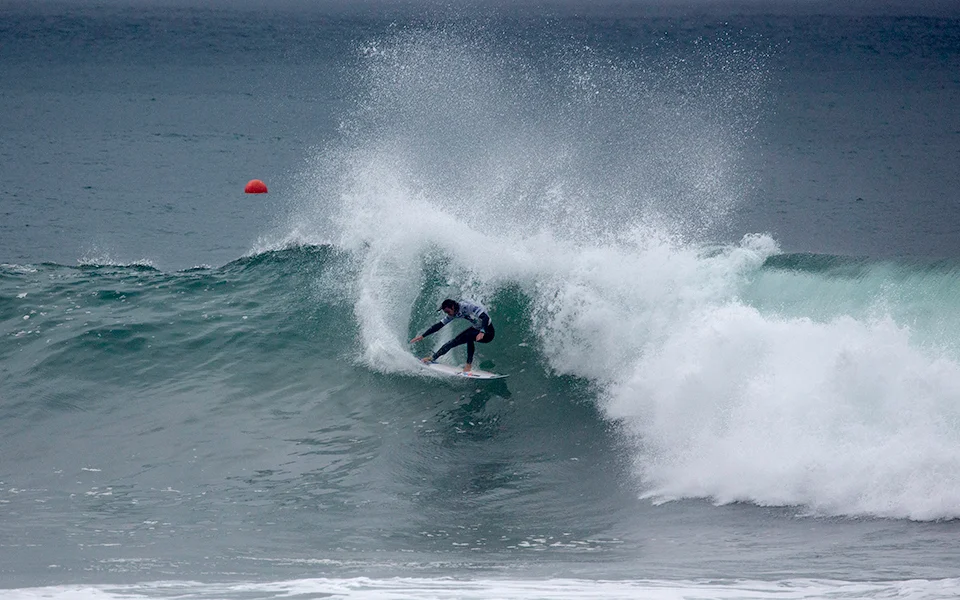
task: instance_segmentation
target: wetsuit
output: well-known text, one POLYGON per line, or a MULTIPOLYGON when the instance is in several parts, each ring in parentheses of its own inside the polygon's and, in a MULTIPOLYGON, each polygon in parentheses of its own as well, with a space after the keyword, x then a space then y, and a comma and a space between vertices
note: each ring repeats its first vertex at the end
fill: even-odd
POLYGON ((482 305, 466 301, 461 301, 457 312, 453 315, 445 315, 443 319, 426 330, 421 336, 426 337, 436 332, 456 318, 463 318, 470 322, 472 326, 461 333, 445 344, 432 355, 432 360, 436 360, 453 348, 463 344, 467 344, 467 364, 472 364, 475 348, 476 336, 481 332, 485 333, 483 339, 478 343, 489 343, 494 339, 495 330, 488 314, 482 305))

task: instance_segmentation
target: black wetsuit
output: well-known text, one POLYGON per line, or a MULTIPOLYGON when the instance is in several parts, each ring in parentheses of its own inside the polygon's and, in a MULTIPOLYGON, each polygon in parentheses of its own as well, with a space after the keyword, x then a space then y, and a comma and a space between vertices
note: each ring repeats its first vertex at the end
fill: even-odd
POLYGON ((483 306, 475 303, 464 301, 459 303, 459 310, 452 316, 448 315, 425 331, 421 336, 426 337, 434 333, 456 318, 462 318, 468 320, 472 326, 462 332, 445 344, 432 355, 432 360, 436 360, 457 346, 467 344, 467 364, 472 364, 475 348, 476 336, 483 331, 484 335, 478 343, 488 343, 494 340, 495 330, 489 316, 483 306))

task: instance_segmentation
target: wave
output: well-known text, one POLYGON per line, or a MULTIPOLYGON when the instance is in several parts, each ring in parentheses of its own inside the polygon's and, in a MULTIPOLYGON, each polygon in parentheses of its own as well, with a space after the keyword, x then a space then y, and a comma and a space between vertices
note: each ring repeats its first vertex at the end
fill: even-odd
MULTIPOLYGON (((0 314, 5 336, 3 388, 32 391, 48 400, 38 405, 33 397, 4 405, 5 416, 90 409, 86 387, 118 386, 157 396, 193 384, 230 383, 222 394, 248 378, 250 364, 262 365, 257 388, 265 393, 296 379, 305 357, 342 361, 392 377, 421 376, 407 340, 432 322, 440 298, 468 294, 487 303, 498 325, 498 342, 480 348, 479 360, 512 374, 511 399, 531 399, 558 385, 572 395, 577 381, 585 382, 596 405, 621 434, 635 472, 637 492, 657 503, 683 498, 797 507, 814 515, 860 515, 927 520, 960 517, 960 488, 947 476, 958 467, 960 360, 952 341, 960 330, 951 313, 955 296, 940 292, 960 285, 956 272, 939 266, 901 267, 900 276, 908 285, 882 296, 891 264, 856 262, 859 276, 842 276, 844 295, 874 299, 837 307, 837 277, 818 269, 784 269, 770 238, 750 235, 738 245, 697 250, 644 236, 610 245, 575 246, 542 237, 506 242, 477 235, 471 240, 491 261, 478 267, 459 246, 460 235, 419 240, 408 247, 404 236, 349 252, 329 246, 303 246, 259 253, 217 268, 165 273, 141 266, 4 266, 0 271, 0 314)), ((820 257, 820 262, 850 265, 842 258, 820 257)))
MULTIPOLYGON (((943 475, 960 469, 960 368, 957 272, 947 265, 901 265, 846 258, 781 253, 772 236, 752 233, 735 243, 712 243, 732 208, 748 194, 750 125, 763 113, 764 52, 705 39, 695 56, 677 56, 667 44, 629 63, 584 49, 565 48, 566 67, 547 74, 479 35, 418 30, 366 47, 357 70, 366 94, 342 141, 317 153, 316 189, 306 192, 303 208, 292 213, 289 231, 322 238, 351 253, 355 268, 352 304, 363 365, 388 373, 412 373, 407 339, 430 323, 434 308, 443 297, 469 297, 489 305, 501 331, 515 331, 547 375, 579 378, 595 388, 595 403, 627 439, 639 494, 658 503, 684 498, 800 507, 811 514, 864 515, 925 520, 960 518, 960 482, 943 475)), ((515 359, 507 338, 480 352, 515 359)))
MULTIPOLYGON (((349 141, 318 158, 325 183, 304 210, 293 213, 290 229, 309 240, 312 230, 352 255, 355 272, 352 302, 362 364, 385 373, 412 374, 415 369, 406 340, 430 324, 434 307, 445 297, 468 297, 485 303, 536 352, 536 361, 548 375, 581 378, 596 387, 596 403, 630 442, 639 493, 657 502, 696 497, 723 503, 745 501, 763 505, 796 505, 814 514, 867 515, 927 520, 960 517, 960 486, 942 475, 960 467, 958 415, 954 400, 960 387, 956 271, 945 265, 899 265, 848 258, 782 254, 772 236, 752 233, 736 243, 713 243, 704 238, 707 223, 719 223, 742 190, 735 169, 724 169, 677 137, 653 136, 687 157, 661 172, 649 163, 650 152, 623 151, 635 163, 600 172, 550 154, 557 147, 606 156, 565 115, 520 85, 503 90, 503 66, 434 37, 412 37, 371 58, 370 105, 349 141), (494 108, 538 106, 537 123, 560 122, 562 132, 509 130, 477 105, 465 122, 456 98, 482 95, 492 89, 494 108), (427 98, 422 87, 430 82, 453 86, 451 94, 427 98), (439 146, 457 156, 447 162, 421 150, 439 146), (622 173, 639 171, 656 189, 623 179, 622 173), (443 133, 447 119, 461 127, 456 139, 443 133), (654 173, 683 174, 675 187, 654 173), (504 313, 505 293, 523 299, 504 313), (455 165, 472 165, 464 177, 455 165)), ((638 69, 618 80, 618 104, 633 100, 641 120, 651 99, 636 93, 647 71, 638 69)), ((688 133, 720 132, 727 156, 736 154, 740 141, 729 130, 697 122, 688 133)), ((708 93, 699 99, 722 124, 738 121, 728 107, 708 93)), ((622 136, 650 139, 651 131, 628 126, 622 136)), ((728 76, 739 85, 753 76, 732 68, 728 76)), ((501 337, 498 347, 480 350, 505 355, 509 343, 501 337)), ((704 112, 687 105, 679 118, 704 112)), ((597 107, 577 103, 588 114, 597 107)), ((588 71, 603 80, 603 69, 588 71)))

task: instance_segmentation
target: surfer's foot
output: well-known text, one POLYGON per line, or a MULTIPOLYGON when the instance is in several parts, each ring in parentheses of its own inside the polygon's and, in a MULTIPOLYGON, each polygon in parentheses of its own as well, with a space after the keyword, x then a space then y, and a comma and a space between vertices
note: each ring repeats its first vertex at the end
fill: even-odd
POLYGON ((428 364, 434 362, 432 355, 429 355, 421 359, 421 362, 428 364))
POLYGON ((463 368, 463 372, 470 372, 472 369, 472 364, 468 363, 466 364, 465 364, 463 368))

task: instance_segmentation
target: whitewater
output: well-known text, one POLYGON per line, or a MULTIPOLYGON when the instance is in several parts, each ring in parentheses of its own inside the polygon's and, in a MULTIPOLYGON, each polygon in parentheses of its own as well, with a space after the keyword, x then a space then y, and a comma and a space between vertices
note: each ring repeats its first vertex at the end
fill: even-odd
MULTIPOLYGON (((724 76, 715 76, 667 123, 656 106, 673 79, 696 79, 704 69, 660 58, 655 65, 605 63, 588 49, 570 59, 560 81, 547 81, 531 66, 440 33, 402 36, 386 49, 366 48, 368 95, 344 151, 320 155, 329 196, 339 200, 324 236, 351 253, 356 266, 352 303, 359 330, 361 363, 388 372, 415 372, 407 341, 444 297, 471 297, 490 305, 500 290, 516 289, 525 297, 529 333, 547 373, 580 377, 596 387, 600 409, 631 440, 641 496, 657 501, 702 497, 718 503, 745 501, 765 506, 798 506, 812 514, 936 520, 960 517, 960 480, 943 475, 960 472, 959 354, 953 314, 959 295, 956 267, 866 265, 847 275, 840 267, 819 272, 761 267, 781 251, 769 234, 748 234, 735 245, 719 245, 703 239, 738 201, 743 189, 738 153, 762 104, 763 55, 725 49, 724 76), (646 191, 652 182, 679 172, 692 184, 664 195, 646 191), (666 142, 671 150, 655 159, 635 140, 666 142), (611 132, 598 131, 596 123, 616 123, 617 160, 610 160, 611 132), (521 123, 505 117, 530 106, 539 107, 521 123), (445 157, 422 157, 441 141, 445 157), (622 188, 625 178, 639 175, 645 184, 622 188), (630 121, 609 114, 631 107, 630 121), (462 102, 485 97, 490 108, 462 102), (801 293, 808 304, 802 310, 793 296, 801 293)), ((289 239, 315 241, 316 214, 296 212, 289 239)))

